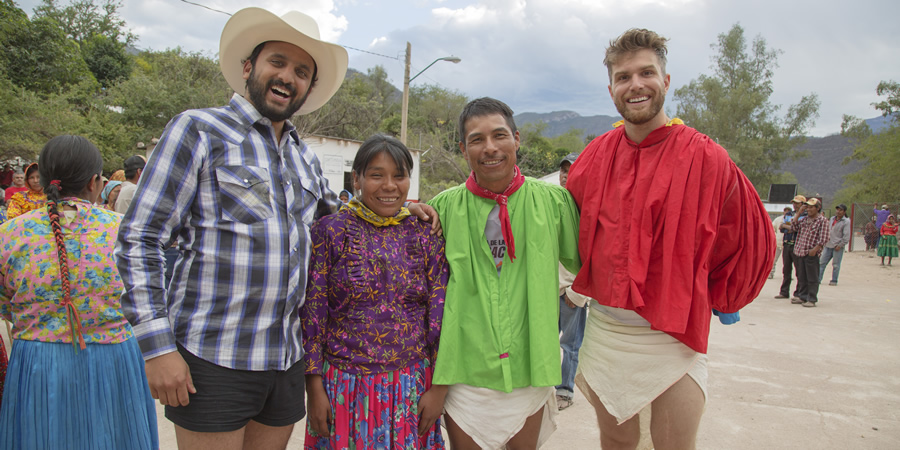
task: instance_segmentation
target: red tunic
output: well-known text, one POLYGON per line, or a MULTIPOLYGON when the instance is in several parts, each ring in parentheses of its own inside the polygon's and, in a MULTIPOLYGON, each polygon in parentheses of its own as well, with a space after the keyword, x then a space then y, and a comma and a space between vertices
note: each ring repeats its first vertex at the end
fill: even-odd
POLYGON ((724 313, 733 313, 750 303, 759 293, 770 271, 775 251, 774 231, 755 188, 729 157, 726 151, 708 137, 683 124, 656 128, 639 146, 626 137, 624 127, 617 128, 593 140, 570 168, 567 186, 581 210, 579 249, 583 264, 573 285, 575 291, 593 298, 603 305, 634 310, 656 329, 666 332, 696 351, 706 354, 712 307, 724 313))

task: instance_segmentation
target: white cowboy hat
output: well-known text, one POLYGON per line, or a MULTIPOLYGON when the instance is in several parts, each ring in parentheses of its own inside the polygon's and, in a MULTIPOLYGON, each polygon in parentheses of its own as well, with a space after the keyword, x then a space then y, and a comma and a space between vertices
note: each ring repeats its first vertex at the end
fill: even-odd
POLYGON ((297 11, 291 11, 280 17, 261 8, 251 7, 240 10, 231 17, 226 24, 221 35, 219 57, 221 70, 227 82, 234 91, 241 94, 245 92, 246 80, 243 79, 243 62, 258 44, 269 41, 280 41, 292 44, 303 49, 314 59, 317 69, 317 80, 307 99, 297 114, 308 114, 322 107, 336 92, 343 82, 348 65, 347 51, 339 45, 321 41, 318 26, 312 17, 297 11))

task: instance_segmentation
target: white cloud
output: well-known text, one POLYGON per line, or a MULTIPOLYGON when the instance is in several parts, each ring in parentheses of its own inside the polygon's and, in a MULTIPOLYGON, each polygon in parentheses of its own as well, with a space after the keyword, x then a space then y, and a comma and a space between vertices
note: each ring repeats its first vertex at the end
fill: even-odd
MULTIPOLYGON (((395 86, 402 86, 404 46, 411 42, 413 74, 439 57, 454 55, 463 59, 460 64, 437 63, 413 82, 439 84, 472 97, 490 95, 508 102, 517 112, 532 111, 573 110, 582 114, 616 114, 606 89, 608 81, 602 58, 609 41, 631 27, 646 27, 669 37, 669 69, 674 89, 709 71, 712 43, 738 21, 749 39, 761 34, 772 48, 783 49, 775 75, 773 101, 785 109, 813 91, 819 95, 822 105, 814 134, 822 135, 838 131, 842 113, 872 118, 878 114, 869 104, 878 100, 874 89, 880 80, 900 79, 900 62, 895 44, 900 41, 900 30, 894 22, 900 14, 900 2, 889 0, 858 0, 849 8, 844 0, 758 0, 754 2, 731 0, 428 0, 291 0, 260 0, 252 4, 280 14, 298 8, 317 19, 323 38, 353 48, 365 48, 382 56, 350 50, 351 67, 361 71, 383 64, 395 86)), ((139 47, 159 50, 176 46, 213 55, 218 51, 218 40, 228 16, 175 0, 126 1, 121 12, 130 27, 140 36, 139 47)), ((249 5, 245 0, 194 0, 231 13, 249 5)), ((20 7, 30 13, 41 0, 20 0, 20 7)))
MULTIPOLYGON (((218 52, 218 39, 225 24, 230 17, 226 14, 186 3, 169 0, 147 0, 139 2, 126 2, 121 12, 126 21, 140 37, 138 45, 143 48, 159 50, 177 45, 187 50, 214 53, 218 52)), ((333 42, 338 40, 348 27, 348 19, 343 15, 334 14, 335 2, 330 0, 305 0, 302 11, 315 19, 319 26, 321 39, 333 42)), ((298 8, 297 1, 271 0, 258 0, 253 5, 279 15, 298 8)), ((231 14, 249 6, 246 1, 234 0, 220 0, 211 2, 196 1, 209 8, 231 14)))
MULTIPOLYGON (((822 135, 838 131, 843 112, 872 118, 878 113, 870 107, 878 80, 900 78, 900 63, 895 46, 900 34, 890 18, 900 13, 897 2, 864 0, 852 10, 830 0, 790 2, 763 0, 756 2, 685 0, 590 1, 582 0, 482 0, 448 2, 432 9, 428 20, 406 24, 380 34, 386 38, 373 45, 373 50, 390 56, 402 50, 407 40, 412 44, 414 74, 436 58, 453 54, 463 59, 459 65, 437 64, 414 82, 434 83, 463 92, 470 97, 491 95, 509 103, 517 112, 532 111, 573 110, 582 114, 616 114, 606 88, 609 80, 601 59, 610 40, 632 26, 652 29, 669 38, 669 69, 675 89, 704 73, 709 75, 713 41, 737 22, 743 26, 748 40, 761 34, 771 48, 783 49, 775 75, 772 102, 782 106, 781 111, 814 91, 823 102, 813 134, 822 135)), ((352 55, 351 64, 385 65, 395 85, 402 85, 402 64, 352 55)), ((675 104, 670 98, 667 107, 673 111, 675 104)))

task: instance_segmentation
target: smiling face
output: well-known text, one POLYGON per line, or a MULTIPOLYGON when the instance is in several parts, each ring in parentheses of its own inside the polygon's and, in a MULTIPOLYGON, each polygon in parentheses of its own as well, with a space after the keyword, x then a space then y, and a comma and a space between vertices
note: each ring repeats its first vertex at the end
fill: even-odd
POLYGON ((809 218, 813 219, 817 217, 819 213, 819 208, 818 204, 811 204, 807 203, 805 205, 806 207, 805 211, 806 211, 809 218))
POLYGON ((387 151, 381 151, 368 162, 363 174, 357 174, 354 170, 353 175, 354 188, 359 194, 360 201, 379 216, 386 217, 391 217, 397 214, 407 199, 410 186, 410 180, 408 171, 398 165, 387 151))
POLYGON ((629 125, 646 125, 654 129, 665 124, 666 118, 663 107, 670 82, 670 76, 666 74, 660 65, 657 55, 651 49, 643 49, 623 56, 611 66, 611 83, 608 88, 618 111, 629 125))
POLYGON ((518 131, 512 132, 505 118, 500 114, 489 115, 472 117, 466 121, 465 126, 466 133, 463 142, 460 142, 460 148, 470 167, 474 171, 477 183, 481 186, 495 193, 502 193, 510 183, 515 175, 516 155, 520 142, 518 131))
POLYGON ((254 61, 245 61, 243 77, 247 82, 248 99, 263 116, 277 123, 289 119, 305 102, 314 76, 315 62, 307 52, 295 45, 283 42, 272 41, 266 43, 254 61))

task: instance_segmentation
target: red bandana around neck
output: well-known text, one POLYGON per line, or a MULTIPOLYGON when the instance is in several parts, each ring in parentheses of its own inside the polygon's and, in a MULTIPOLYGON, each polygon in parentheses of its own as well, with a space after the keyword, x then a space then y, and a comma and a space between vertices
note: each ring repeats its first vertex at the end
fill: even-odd
POLYGON ((517 165, 515 167, 515 174, 509 186, 500 194, 495 193, 479 185, 476 180, 474 170, 470 175, 466 182, 467 189, 476 196, 493 200, 499 204, 500 208, 499 219, 500 217, 502 235, 506 243, 509 256, 511 261, 515 259, 515 251, 510 219, 507 205, 509 196, 516 192, 524 183, 525 179, 517 165))

